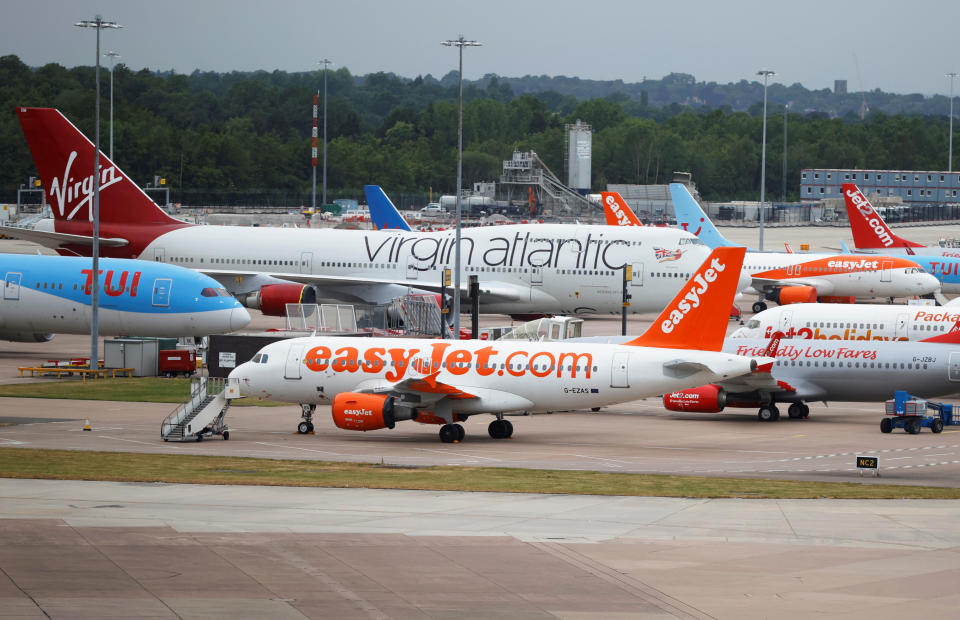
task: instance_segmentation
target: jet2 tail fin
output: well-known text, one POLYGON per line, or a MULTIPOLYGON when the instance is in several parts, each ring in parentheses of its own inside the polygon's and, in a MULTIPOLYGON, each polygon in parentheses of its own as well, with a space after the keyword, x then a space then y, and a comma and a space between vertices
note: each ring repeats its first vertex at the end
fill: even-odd
MULTIPOLYGON (((60 232, 63 222, 85 230, 63 230, 85 235, 92 223, 94 152, 93 143, 57 109, 18 107, 16 111, 39 173, 51 204, 51 208, 60 232)), ((108 228, 113 224, 128 225, 170 225, 178 227, 186 225, 169 216, 101 151, 100 156, 100 200, 99 215, 100 223, 108 228)))
POLYGON ((608 191, 610 192, 601 192, 601 198, 604 210, 607 225, 624 226, 642 226, 642 224, 636 215, 623 199, 618 192, 608 191))
POLYGON ((855 247, 869 249, 924 247, 923 245, 903 239, 894 233, 885 222, 856 184, 850 183, 842 183, 842 191, 853 236, 855 247))
POLYGON ((411 228, 379 185, 365 185, 364 188, 372 222, 376 230, 394 229, 410 231, 411 228))
POLYGON ((678 227, 699 237, 710 248, 725 247, 743 247, 724 238, 711 222, 700 206, 693 197, 685 185, 677 183, 670 183, 670 191, 678 227))
POLYGON ((680 291, 642 335, 626 343, 627 345, 666 348, 719 351, 723 344, 730 313, 741 272, 745 248, 720 247, 714 250, 680 291))

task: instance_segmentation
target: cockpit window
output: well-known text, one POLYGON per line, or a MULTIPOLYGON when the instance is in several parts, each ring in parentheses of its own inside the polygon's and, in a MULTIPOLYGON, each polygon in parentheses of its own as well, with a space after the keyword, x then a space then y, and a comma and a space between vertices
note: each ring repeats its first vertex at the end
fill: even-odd
POLYGON ((205 297, 217 297, 218 293, 216 289, 211 287, 207 287, 201 290, 201 295, 205 297))
POLYGON ((257 364, 255 363, 260 363, 261 357, 262 359, 262 354, 257 353, 252 359, 251 362, 257 364))
POLYGON ((268 354, 262 354, 262 356, 260 362, 262 364, 266 364, 268 360, 268 354))
POLYGON ((217 288, 216 290, 220 297, 231 297, 231 295, 229 291, 228 291, 224 288, 217 288))
POLYGON ((755 319, 751 319, 746 323, 746 327, 752 329, 759 328, 760 324, 759 320, 755 319))
POLYGON ((698 237, 692 238, 682 238, 678 240, 678 245, 694 245, 705 246, 704 242, 698 237))

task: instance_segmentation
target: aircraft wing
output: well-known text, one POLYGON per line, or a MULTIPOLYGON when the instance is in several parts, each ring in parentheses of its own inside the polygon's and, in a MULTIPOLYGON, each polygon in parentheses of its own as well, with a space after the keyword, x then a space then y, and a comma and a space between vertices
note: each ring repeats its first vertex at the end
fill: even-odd
POLYGON ((824 390, 813 384, 803 380, 794 380, 788 381, 778 380, 769 372, 759 371, 725 380, 717 383, 731 395, 752 393, 757 392, 773 394, 787 394, 792 397, 800 398, 804 400, 821 400, 824 396, 824 390))
MULTIPOLYGON (((0 234, 10 237, 32 242, 54 250, 65 245, 79 245, 92 246, 93 241, 91 236, 61 233, 6 226, 0 226, 0 234)), ((99 244, 106 247, 121 247, 130 243, 124 238, 108 238, 100 237, 99 244)))
POLYGON ((809 286, 815 288, 818 296, 831 294, 834 288, 833 284, 820 278, 772 278, 752 277, 752 281, 751 286, 758 291, 795 286, 809 286))
POLYGON ((419 406, 436 407, 440 401, 447 400, 446 405, 453 406, 449 401, 471 401, 468 403, 461 403, 456 409, 468 409, 474 412, 494 412, 526 411, 534 408, 534 403, 528 399, 509 392, 477 387, 463 389, 448 382, 439 380, 439 370, 428 375, 408 378, 388 386, 381 386, 361 391, 398 396, 413 396, 419 406))
MULTIPOLYGON (((247 278, 257 276, 267 276, 292 282, 321 286, 378 285, 396 285, 441 293, 443 287, 439 281, 415 279, 367 278, 362 277, 280 272, 257 272, 233 270, 207 269, 199 269, 202 273, 218 279, 225 278, 247 278)), ((529 289, 521 286, 498 282, 480 283, 480 294, 486 301, 518 301, 529 300, 530 295, 529 289)), ((461 280, 461 293, 465 294, 469 292, 467 284, 461 280)), ((452 287, 447 286, 447 292, 451 291, 452 287)))
MULTIPOLYGON (((669 376, 682 378, 701 372, 708 372, 716 374, 718 371, 712 368, 708 364, 694 359, 692 360, 677 358, 663 364, 664 372, 669 376)), ((775 359, 762 356, 755 358, 758 365, 772 363, 775 359)))

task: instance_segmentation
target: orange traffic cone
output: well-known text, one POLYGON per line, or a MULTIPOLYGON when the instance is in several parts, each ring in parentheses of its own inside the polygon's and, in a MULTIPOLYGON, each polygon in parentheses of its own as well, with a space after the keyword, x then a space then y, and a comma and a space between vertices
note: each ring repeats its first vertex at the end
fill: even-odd
POLYGON ((91 431, 92 429, 88 417, 86 417, 85 420, 82 431, 91 431))

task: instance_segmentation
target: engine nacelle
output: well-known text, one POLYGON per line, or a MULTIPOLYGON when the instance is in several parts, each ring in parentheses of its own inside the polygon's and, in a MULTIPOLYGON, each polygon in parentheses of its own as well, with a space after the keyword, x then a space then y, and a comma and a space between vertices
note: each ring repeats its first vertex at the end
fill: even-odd
POLYGON ((0 340, 15 342, 23 342, 38 343, 49 342, 54 338, 55 334, 43 333, 17 332, 12 332, 0 331, 0 340))
POLYGON ((395 427, 394 404, 394 396, 345 392, 336 395, 333 401, 331 409, 333 419, 337 427, 347 430, 368 431, 395 427))
POLYGON ((242 304, 248 308, 260 310, 265 316, 285 316, 286 310, 286 304, 313 304, 317 303, 316 291, 312 286, 292 283, 290 284, 270 284, 262 286, 256 293, 238 297, 242 304))
POLYGON ((792 286, 780 288, 777 301, 780 305, 785 305, 797 303, 814 303, 817 301, 816 288, 809 286, 792 286))
POLYGON ((708 413, 714 413, 721 412, 727 404, 727 395, 724 389, 716 385, 709 384, 696 388, 673 392, 663 396, 664 408, 673 411, 686 411, 708 413))

